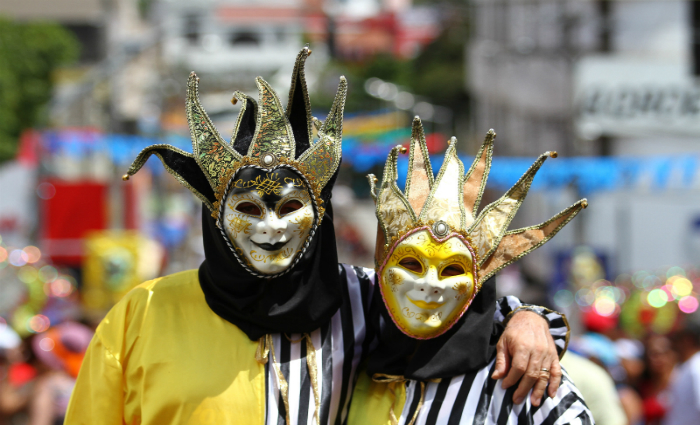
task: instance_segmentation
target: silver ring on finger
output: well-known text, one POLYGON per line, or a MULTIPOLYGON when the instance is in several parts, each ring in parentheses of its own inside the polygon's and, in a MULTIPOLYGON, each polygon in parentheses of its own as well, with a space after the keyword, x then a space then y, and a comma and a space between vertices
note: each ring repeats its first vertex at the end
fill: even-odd
POLYGON ((549 369, 547 368, 542 368, 541 371, 545 373, 549 373, 549 369))

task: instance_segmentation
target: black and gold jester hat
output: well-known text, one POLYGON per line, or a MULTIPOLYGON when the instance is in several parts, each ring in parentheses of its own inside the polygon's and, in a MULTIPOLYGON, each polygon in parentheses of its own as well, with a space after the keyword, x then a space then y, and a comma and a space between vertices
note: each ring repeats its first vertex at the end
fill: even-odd
POLYGON ((307 46, 298 53, 293 73, 288 104, 285 111, 278 96, 266 81, 259 77, 255 78, 259 92, 259 102, 237 90, 234 94, 233 103, 242 102, 241 108, 230 144, 225 142, 201 105, 198 94, 198 78, 193 71, 188 80, 186 111, 192 140, 193 152, 189 153, 167 144, 153 145, 141 151, 123 178, 127 179, 138 171, 153 153, 161 160, 166 170, 203 202, 215 218, 219 217, 229 182, 240 168, 248 166, 269 170, 282 166, 295 170, 301 174, 308 184, 318 216, 316 227, 320 224, 324 214, 323 198, 327 198, 331 187, 326 187, 337 170, 341 160, 341 144, 343 112, 347 91, 347 80, 341 76, 335 100, 325 121, 321 122, 312 116, 303 65, 312 51, 307 46), (319 140, 313 141, 312 124, 316 126, 319 140))

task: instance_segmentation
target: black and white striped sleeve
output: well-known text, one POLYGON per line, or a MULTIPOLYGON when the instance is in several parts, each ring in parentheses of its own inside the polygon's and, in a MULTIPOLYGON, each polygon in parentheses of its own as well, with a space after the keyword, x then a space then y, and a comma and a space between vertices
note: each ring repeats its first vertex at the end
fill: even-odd
POLYGON ((500 382, 489 378, 494 370, 495 361, 490 364, 474 372, 435 382, 426 383, 423 393, 418 382, 410 380, 406 385, 406 401, 399 420, 399 425, 408 425, 415 414, 415 425, 452 425, 463 424, 486 425, 520 424, 525 425, 561 425, 566 424, 593 425, 594 421, 591 413, 578 390, 564 370, 562 381, 554 398, 544 397, 539 407, 532 406, 529 396, 520 404, 514 404, 512 400, 516 385, 504 390, 500 382), (422 393, 424 403, 420 403, 422 393))
POLYGON ((495 322, 503 323, 506 319, 508 315, 520 307, 526 306, 546 318, 549 324, 550 333, 553 338, 560 358, 565 354, 568 343, 569 335, 569 326, 565 316, 561 313, 540 306, 536 306, 524 303, 515 296, 506 296, 498 300, 494 317, 495 322))

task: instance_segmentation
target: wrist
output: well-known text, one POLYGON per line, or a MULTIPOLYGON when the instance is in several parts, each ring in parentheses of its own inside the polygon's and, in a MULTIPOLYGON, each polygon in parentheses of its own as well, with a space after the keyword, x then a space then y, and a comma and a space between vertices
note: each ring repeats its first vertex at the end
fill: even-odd
POLYGON ((546 315, 550 311, 543 307, 528 305, 523 305, 518 307, 517 307, 509 313, 503 321, 503 325, 507 326, 509 322, 513 319, 513 317, 520 313, 529 312, 538 316, 545 320, 549 327, 550 322, 546 315))

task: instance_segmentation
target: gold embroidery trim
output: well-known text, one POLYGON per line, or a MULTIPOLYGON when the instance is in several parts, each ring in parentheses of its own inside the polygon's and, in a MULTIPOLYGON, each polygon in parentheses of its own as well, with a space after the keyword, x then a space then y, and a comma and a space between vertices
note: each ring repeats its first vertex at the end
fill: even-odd
MULTIPOLYGON (((220 176, 218 184, 214 191, 216 200, 213 204, 212 217, 218 219, 218 210, 226 195, 226 190, 230 181, 241 168, 248 166, 257 166, 265 169, 269 169, 262 164, 258 158, 243 157, 243 159, 232 168, 220 176)), ((321 191, 322 189, 306 165, 301 162, 283 157, 279 157, 279 164, 276 168, 283 164, 288 166, 305 177, 309 184, 309 189, 313 194, 316 201, 319 216, 318 225, 320 226, 323 217, 325 213, 324 203, 321 197, 321 191)))
MULTIPOLYGON (((288 393, 288 384, 284 376, 278 366, 271 335, 268 335, 260 338, 258 344, 255 356, 259 364, 267 364, 270 351, 272 352, 273 366, 278 379, 279 386, 286 412, 286 423, 290 424, 288 393)), ((288 335, 284 334, 287 339, 292 343, 297 343, 306 340, 307 355, 306 353, 307 367, 311 380, 311 384, 314 396, 316 424, 320 424, 320 397, 318 385, 318 379, 316 353, 311 337, 308 333, 304 333, 299 340, 292 340, 288 335)))
MULTIPOLYGON (((394 412, 397 395, 396 394, 396 384, 402 384, 410 381, 403 376, 377 373, 371 378, 375 382, 388 384, 393 396, 393 400, 390 409, 390 418, 392 425, 398 425, 399 422, 394 412)), ((419 414, 424 402, 425 392, 425 382, 419 381, 421 390, 421 394, 419 402, 415 412, 414 412, 413 416, 407 425, 413 425, 415 422, 419 414)), ((439 379, 434 379, 430 382, 439 382, 439 379)))

